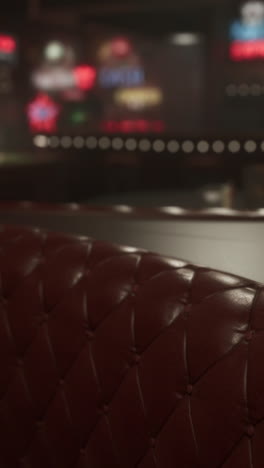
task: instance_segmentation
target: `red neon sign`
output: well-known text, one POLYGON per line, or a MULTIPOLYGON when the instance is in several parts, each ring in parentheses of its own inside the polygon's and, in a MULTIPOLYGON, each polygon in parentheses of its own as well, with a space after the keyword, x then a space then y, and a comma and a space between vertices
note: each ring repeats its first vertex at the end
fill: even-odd
POLYGON ((60 109, 58 105, 48 96, 44 94, 39 94, 29 105, 27 111, 29 122, 32 132, 44 132, 51 133, 56 131, 57 127, 57 122, 59 114, 60 109))
POLYGON ((122 121, 107 121, 102 123, 101 127, 103 132, 112 133, 159 133, 165 131, 165 125, 163 121, 133 120, 124 120, 122 121))
POLYGON ((83 65, 76 67, 73 72, 76 82, 76 86, 80 89, 84 91, 86 91, 90 89, 94 86, 96 78, 96 70, 92 67, 84 65, 83 65))
POLYGON ((231 44, 230 51, 230 55, 231 59, 235 61, 251 60, 264 59, 264 38, 259 40, 245 41, 235 41, 231 44))
POLYGON ((124 38, 117 38, 113 40, 111 44, 111 48, 113 55, 117 56, 118 57, 123 57, 128 55, 131 51, 131 46, 129 42, 124 38))
POLYGON ((16 48, 16 42, 11 36, 1 35, 0 36, 0 53, 11 54, 15 52, 16 48))

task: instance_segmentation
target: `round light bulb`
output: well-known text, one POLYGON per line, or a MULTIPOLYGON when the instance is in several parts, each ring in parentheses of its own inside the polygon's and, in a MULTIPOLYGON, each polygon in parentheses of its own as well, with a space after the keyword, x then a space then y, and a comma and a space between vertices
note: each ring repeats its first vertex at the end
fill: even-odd
POLYGON ((60 60, 63 56, 65 52, 65 49, 63 44, 59 42, 55 41, 48 44, 45 50, 45 55, 47 59, 51 61, 55 61, 60 60))

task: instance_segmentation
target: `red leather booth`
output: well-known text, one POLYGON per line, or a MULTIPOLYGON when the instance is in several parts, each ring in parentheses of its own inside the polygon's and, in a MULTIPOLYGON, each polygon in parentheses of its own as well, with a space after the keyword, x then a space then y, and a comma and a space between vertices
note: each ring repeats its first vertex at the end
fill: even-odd
POLYGON ((2 227, 0 231, 0 285, 1 297, 0 320, 0 467, 8 468, 264 468, 264 376, 263 369, 264 347, 264 287, 252 281, 133 248, 120 247, 83 237, 47 233, 38 229, 2 227))
POLYGON ((84 234, 103 241, 125 245, 131 245, 158 253, 162 255, 186 259, 197 264, 204 264, 210 268, 227 271, 233 274, 251 278, 260 282, 264 282, 264 251, 263 247, 264 229, 264 210, 246 212, 227 209, 219 209, 199 211, 191 211, 176 207, 167 207, 152 209, 140 209, 129 206, 117 206, 99 207, 87 205, 69 204, 43 204, 28 202, 0 203, 0 224, 11 224, 29 226, 36 226, 53 231, 58 231, 70 234, 84 234))

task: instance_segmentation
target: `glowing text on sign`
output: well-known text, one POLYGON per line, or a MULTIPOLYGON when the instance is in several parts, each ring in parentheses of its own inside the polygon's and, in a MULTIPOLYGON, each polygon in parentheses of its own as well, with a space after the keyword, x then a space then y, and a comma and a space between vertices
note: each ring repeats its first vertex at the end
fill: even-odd
POLYGON ((101 128, 103 132, 110 133, 162 133, 165 129, 165 125, 163 121, 157 121, 145 120, 133 120, 111 121, 106 121, 101 124, 101 128))
POLYGON ((32 79, 35 86, 39 90, 48 92, 51 91, 62 91, 66 89, 72 88, 76 88, 84 91, 88 91, 94 86, 96 77, 96 71, 94 68, 87 65, 83 65, 71 69, 57 68, 49 70, 38 71, 34 74, 32 79))
POLYGON ((230 56, 234 61, 251 60, 264 58, 264 1, 252 0, 244 4, 241 9, 241 18, 233 22, 230 29, 230 37, 232 41, 230 48, 230 56))
POLYGON ((127 88, 118 90, 115 95, 115 100, 117 104, 122 105, 126 107, 131 110, 136 110, 134 111, 142 110, 146 108, 154 107, 162 103, 163 96, 161 91, 159 88, 151 87, 140 87, 138 88, 127 88))
POLYGON ((106 67, 102 68, 99 75, 99 81, 101 86, 105 88, 110 88, 122 86, 133 86, 140 85, 144 82, 145 76, 143 69, 139 67, 124 66, 122 67, 114 68, 110 68, 106 67))

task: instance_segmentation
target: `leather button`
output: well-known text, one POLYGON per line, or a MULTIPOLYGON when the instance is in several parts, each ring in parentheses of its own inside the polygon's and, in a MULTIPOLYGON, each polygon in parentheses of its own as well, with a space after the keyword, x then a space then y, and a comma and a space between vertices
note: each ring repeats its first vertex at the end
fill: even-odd
POLYGON ((253 425, 249 425, 247 429, 247 434, 249 437, 253 437, 255 433, 255 429, 253 425))
POLYGON ((192 395, 193 391, 193 387, 190 383, 187 387, 187 393, 188 395, 192 395))
POLYGON ((42 421, 38 421, 36 424, 38 430, 42 429, 43 425, 44 427, 44 422, 42 421))
POLYGON ((17 362, 17 366, 20 368, 24 367, 24 363, 22 359, 18 359, 17 362))
POLYGON ((62 378, 59 382, 59 384, 62 388, 63 387, 65 383, 63 379, 62 378))
POLYGON ((137 355, 134 355, 134 359, 133 360, 135 365, 138 365, 140 363, 141 357, 139 354, 135 354, 137 355))
POLYGON ((44 314, 43 318, 43 322, 46 323, 48 322, 49 316, 48 314, 44 314))
POLYGON ((246 341, 250 342, 253 338, 254 334, 254 331, 251 330, 247 332, 245 336, 246 341))
POLYGON ((109 411, 109 406, 108 405, 104 405, 102 409, 104 414, 107 414, 109 411))
POLYGON ((91 330, 87 330, 85 333, 87 337, 89 340, 93 340, 94 338, 94 334, 91 330))
POLYGON ((139 286, 138 285, 134 285, 132 286, 131 295, 134 296, 138 293, 139 286))
POLYGON ((156 444, 156 440, 153 438, 151 438, 150 441, 150 447, 153 448, 154 448, 156 444))
POLYGON ((99 409, 99 413, 102 417, 102 415, 107 415, 109 411, 109 407, 106 403, 105 405, 102 405, 99 409))

